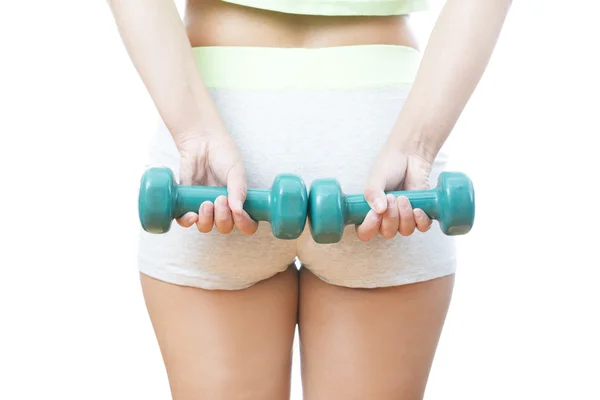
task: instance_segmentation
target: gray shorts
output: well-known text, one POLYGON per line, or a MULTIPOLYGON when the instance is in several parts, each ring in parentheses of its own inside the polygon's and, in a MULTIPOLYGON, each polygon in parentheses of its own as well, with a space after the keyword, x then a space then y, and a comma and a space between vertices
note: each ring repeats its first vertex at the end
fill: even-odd
MULTIPOLYGON (((231 135, 237 143, 244 160, 249 188, 269 188, 278 173, 299 174, 309 188, 313 179, 334 177, 339 180, 345 193, 362 193, 372 164, 387 139, 409 92, 419 58, 415 51, 404 47, 374 45, 323 49, 194 48, 200 70, 231 135)), ((247 236, 235 230, 226 236, 217 232, 201 233, 194 227, 182 228, 175 223, 167 234, 150 234, 140 230, 139 268, 142 273, 171 283, 208 289, 232 290, 245 288, 285 270, 293 263, 300 263, 324 281, 341 286, 367 288, 401 285, 441 277, 456 272, 456 256, 453 238, 442 234, 436 221, 427 233, 416 232, 407 238, 399 235, 392 239, 378 237, 367 243, 358 240, 354 226, 346 227, 342 241, 335 244, 316 244, 307 228, 299 239, 290 241, 273 238, 269 224, 262 221, 256 234, 247 236)), ((151 141, 148 164, 169 166, 178 176, 179 156, 171 135, 161 122, 151 141)), ((435 161, 430 180, 434 185, 448 160, 442 150, 435 161)))

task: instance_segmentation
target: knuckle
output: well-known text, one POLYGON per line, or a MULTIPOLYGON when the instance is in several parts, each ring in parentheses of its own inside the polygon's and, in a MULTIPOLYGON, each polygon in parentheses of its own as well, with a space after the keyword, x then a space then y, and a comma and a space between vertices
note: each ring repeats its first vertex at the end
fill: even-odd
POLYGON ((234 224, 241 233, 246 234, 250 234, 252 228, 251 227, 248 223, 244 222, 240 222, 234 224))
POLYGON ((369 237, 363 234, 364 235, 358 235, 359 240, 363 242, 368 242, 370 240, 369 237))
POLYGON ((396 232, 390 229, 385 229, 387 230, 383 230, 380 232, 381 236, 387 239, 389 239, 393 238, 396 234, 396 232))
POLYGON ((406 237, 411 235, 414 233, 415 227, 405 226, 407 227, 402 227, 399 231, 399 232, 401 235, 406 237))
POLYGON ((211 231, 212 230, 212 226, 205 225, 201 224, 200 223, 197 227, 198 231, 202 233, 207 233, 211 231))
POLYGON ((397 208, 392 204, 388 201, 387 208, 384 214, 384 218, 389 219, 393 219, 397 218, 398 214, 397 208))
POLYGON ((356 230, 356 234, 358 239, 363 242, 367 242, 368 240, 368 238, 366 234, 363 226, 358 226, 356 230))
POLYGON ((410 223, 410 221, 413 221, 414 224, 414 217, 411 210, 409 209, 401 209, 400 211, 400 215, 403 222, 404 223, 410 223))
POLYGON ((231 232, 231 229, 227 228, 229 227, 224 226, 220 225, 222 226, 217 225, 217 230, 222 234, 227 234, 231 232))

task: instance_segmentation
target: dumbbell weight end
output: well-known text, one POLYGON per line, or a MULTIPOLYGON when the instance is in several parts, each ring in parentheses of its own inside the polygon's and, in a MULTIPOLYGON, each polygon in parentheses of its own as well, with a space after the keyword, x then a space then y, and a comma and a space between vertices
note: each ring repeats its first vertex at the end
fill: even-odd
MULTIPOLYGON (((227 189, 223 187, 213 187, 181 186, 176 184, 173 173, 169 168, 161 167, 153 167, 146 170, 142 177, 138 202, 139 217, 143 229, 150 233, 165 233, 169 231, 173 219, 178 218, 189 212, 198 212, 202 203, 206 201, 214 202, 219 196, 227 196, 227 189)), ((248 191, 243 207, 255 221, 266 221, 270 222, 274 236, 281 239, 295 239, 300 236, 305 226, 308 197, 304 183, 299 177, 289 174, 280 174, 276 178, 270 190, 252 189, 248 191)))
MULTIPOLYGON (((447 235, 460 235, 468 233, 473 226, 475 209, 473 185, 469 178, 462 173, 445 171, 440 174, 437 187, 429 190, 388 192, 396 197, 403 195, 408 198, 413 208, 420 208, 432 219, 437 220, 443 233, 447 235)), ((358 195, 344 195, 338 181, 334 179, 320 179, 313 182, 309 197, 309 216, 311 232, 314 240, 318 243, 335 243, 341 240, 345 226, 352 224, 361 224, 371 208, 362 194, 358 195)))

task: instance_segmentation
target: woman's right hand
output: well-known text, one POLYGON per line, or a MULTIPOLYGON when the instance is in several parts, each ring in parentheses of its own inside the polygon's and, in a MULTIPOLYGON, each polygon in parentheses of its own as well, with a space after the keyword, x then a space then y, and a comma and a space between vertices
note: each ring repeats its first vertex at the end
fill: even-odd
POLYGON ((257 231, 258 223, 251 218, 243 208, 243 204, 246 198, 247 187, 243 162, 236 144, 229 134, 223 129, 219 129, 216 133, 196 132, 177 136, 176 143, 181 156, 180 171, 180 184, 185 185, 212 186, 227 186, 228 196, 219 196, 214 203, 208 201, 201 204, 197 213, 189 212, 176 220, 179 225, 186 228, 195 225, 200 232, 209 233, 214 225, 221 234, 229 234, 235 226, 244 234, 251 235, 257 231))

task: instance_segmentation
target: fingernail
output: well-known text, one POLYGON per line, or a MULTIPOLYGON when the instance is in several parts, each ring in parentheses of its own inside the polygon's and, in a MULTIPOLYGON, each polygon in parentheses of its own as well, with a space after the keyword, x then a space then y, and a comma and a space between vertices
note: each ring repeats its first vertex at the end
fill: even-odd
POLYGON ((215 204, 215 208, 216 206, 219 210, 226 211, 228 208, 228 203, 224 197, 220 197, 218 198, 217 198, 214 204, 215 204))
POLYGON ((415 209, 414 212, 415 213, 417 218, 422 219, 426 216, 425 215, 424 212, 420 209, 415 209))
POLYGON ((375 211, 379 213, 385 211, 386 207, 386 206, 383 201, 379 198, 378 198, 374 201, 374 205, 375 211))
POLYGON ((211 212, 207 204, 202 204, 201 209, 202 207, 202 213, 206 216, 211 216, 212 213, 211 212))
POLYGON ((396 204, 396 198, 392 195, 390 195, 387 200, 388 200, 388 208, 394 208, 396 204))
POLYGON ((410 203, 407 197, 405 196, 399 196, 398 199, 398 201, 401 207, 404 209, 408 208, 410 205, 410 203))
MULTIPOLYGON (((237 201, 233 203, 230 202, 229 204, 232 209, 241 210, 243 206, 243 204, 241 202, 237 201)), ((238 210, 237 213, 241 215, 241 214, 238 210)))
POLYGON ((233 217, 234 221, 239 222, 242 220, 242 214, 238 212, 234 212, 236 213, 233 213, 233 217))

